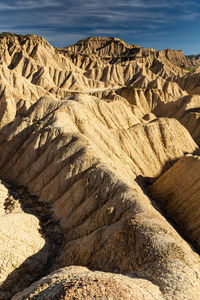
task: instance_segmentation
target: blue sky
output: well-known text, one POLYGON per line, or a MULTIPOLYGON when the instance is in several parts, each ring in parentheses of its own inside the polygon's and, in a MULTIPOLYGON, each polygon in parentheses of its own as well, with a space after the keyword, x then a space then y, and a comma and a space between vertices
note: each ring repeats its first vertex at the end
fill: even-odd
POLYGON ((200 0, 194 0, 110 0, 65 0, 12 0, 0 1, 0 32, 12 32, 26 34, 28 33, 41 35, 49 41, 53 46, 66 46, 74 43, 80 39, 90 36, 114 36, 122 39, 131 44, 137 44, 146 47, 151 47, 159 50, 168 48, 175 49, 182 49, 185 54, 195 54, 200 53, 200 0))

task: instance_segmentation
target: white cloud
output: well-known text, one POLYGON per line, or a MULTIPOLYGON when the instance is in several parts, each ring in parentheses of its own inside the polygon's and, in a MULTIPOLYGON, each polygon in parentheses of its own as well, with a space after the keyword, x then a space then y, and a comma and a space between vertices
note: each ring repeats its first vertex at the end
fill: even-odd
POLYGON ((143 40, 147 40, 148 36, 157 38, 161 33, 166 32, 170 24, 175 28, 177 23, 184 22, 186 23, 195 20, 199 17, 200 4, 192 0, 103 0, 39 0, 14 0, 0 1, 0 31, 9 31, 19 33, 34 33, 44 36, 50 43, 57 44, 71 44, 90 35, 98 35, 119 36, 122 38, 127 35, 135 37, 143 37, 143 40), (34 9, 30 12, 24 11, 34 9), (44 7, 48 9, 39 9, 44 7))
POLYGON ((18 0, 13 3, 9 4, 7 4, 0 2, 0 10, 12 11, 17 10, 23 10, 40 8, 45 7, 52 7, 59 6, 62 4, 57 1, 53 0, 46 0, 36 1, 30 0, 26 1, 18 0))

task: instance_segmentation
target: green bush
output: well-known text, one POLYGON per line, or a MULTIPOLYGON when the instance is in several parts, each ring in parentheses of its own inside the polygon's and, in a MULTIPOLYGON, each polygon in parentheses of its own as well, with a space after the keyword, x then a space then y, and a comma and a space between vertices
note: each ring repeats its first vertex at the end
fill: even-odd
POLYGON ((194 71, 194 68, 184 68, 185 71, 192 72, 194 71))

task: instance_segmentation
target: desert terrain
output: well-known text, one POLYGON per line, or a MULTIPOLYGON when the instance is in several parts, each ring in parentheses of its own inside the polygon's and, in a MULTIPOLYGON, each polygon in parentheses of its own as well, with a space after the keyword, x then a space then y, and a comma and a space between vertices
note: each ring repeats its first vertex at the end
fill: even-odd
POLYGON ((68 47, 54 48, 41 36, 1 33, 0 38, 0 229, 1 234, 0 255, 0 300, 42 299, 86 299, 183 300, 196 300, 200 299, 200 103, 200 56, 185 56, 182 52, 168 49, 161 51, 128 44, 117 38, 90 37, 68 47))

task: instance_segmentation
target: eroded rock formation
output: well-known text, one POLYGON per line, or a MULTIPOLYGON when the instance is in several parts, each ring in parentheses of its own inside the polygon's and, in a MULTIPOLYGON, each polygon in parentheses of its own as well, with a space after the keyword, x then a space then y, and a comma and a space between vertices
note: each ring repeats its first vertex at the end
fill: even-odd
POLYGON ((2 245, 0 251, 0 278, 1 282, 0 299, 72 299, 153 299, 198 299, 200 292, 199 223, 198 197, 199 179, 199 100, 198 89, 198 67, 193 74, 184 69, 195 67, 193 60, 185 57, 182 52, 169 50, 159 51, 128 44, 116 38, 89 38, 69 47, 56 49, 41 37, 3 34, 0 38, 1 69, 0 76, 0 177, 2 181, 0 188, 0 209, 2 245), (186 80, 191 77, 192 85, 186 80))

